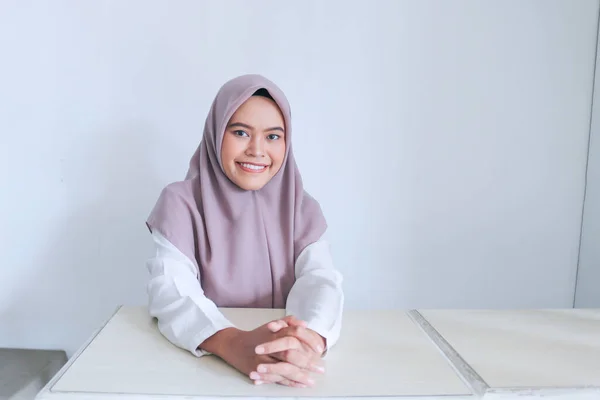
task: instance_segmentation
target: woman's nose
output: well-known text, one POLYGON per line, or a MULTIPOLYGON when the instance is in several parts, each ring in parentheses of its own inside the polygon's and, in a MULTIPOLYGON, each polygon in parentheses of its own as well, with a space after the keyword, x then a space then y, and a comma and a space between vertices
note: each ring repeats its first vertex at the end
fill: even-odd
POLYGON ((247 155, 257 157, 263 157, 264 155, 264 142, 261 137, 255 136, 251 139, 251 140, 246 152, 247 155))

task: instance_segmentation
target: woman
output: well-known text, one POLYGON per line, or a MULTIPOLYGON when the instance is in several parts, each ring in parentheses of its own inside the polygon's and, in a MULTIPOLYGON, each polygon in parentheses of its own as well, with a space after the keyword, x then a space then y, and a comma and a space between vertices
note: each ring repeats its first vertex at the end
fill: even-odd
POLYGON ((339 337, 343 307, 342 276, 334 267, 325 237, 326 222, 318 203, 304 191, 301 177, 292 153, 290 108, 285 96, 275 84, 260 75, 244 75, 231 80, 220 88, 207 117, 201 142, 191 161, 185 180, 168 185, 162 192, 147 222, 156 246, 156 255, 147 262, 151 277, 148 285, 150 314, 157 318, 159 330, 169 341, 197 356, 214 353, 258 384, 274 382, 295 387, 314 385, 310 372, 324 372, 319 361, 325 351, 333 346, 339 337), (287 317, 250 331, 239 330, 218 311, 219 307, 285 308, 287 317))

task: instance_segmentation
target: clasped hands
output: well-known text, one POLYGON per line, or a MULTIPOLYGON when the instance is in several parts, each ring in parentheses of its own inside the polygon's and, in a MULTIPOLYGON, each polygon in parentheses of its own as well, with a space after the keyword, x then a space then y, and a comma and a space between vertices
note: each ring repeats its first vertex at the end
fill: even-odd
POLYGON ((226 362, 251 379, 257 385, 261 384, 274 383, 294 387, 309 387, 315 384, 311 373, 324 373, 324 368, 321 360, 326 344, 324 339, 317 333, 306 327, 306 323, 292 316, 288 316, 282 319, 272 321, 250 331, 245 331, 234 328, 229 328, 216 334, 220 346, 210 339, 204 344, 204 348, 219 356, 226 362))
POLYGON ((270 342, 260 344, 254 349, 257 355, 271 356, 271 362, 257 364, 257 369, 248 375, 257 384, 274 382, 290 386, 303 387, 314 385, 314 381, 310 376, 310 372, 325 373, 321 360, 325 345, 325 340, 317 333, 307 328, 305 322, 297 319, 291 315, 283 319, 270 322, 267 327, 274 337, 270 342))

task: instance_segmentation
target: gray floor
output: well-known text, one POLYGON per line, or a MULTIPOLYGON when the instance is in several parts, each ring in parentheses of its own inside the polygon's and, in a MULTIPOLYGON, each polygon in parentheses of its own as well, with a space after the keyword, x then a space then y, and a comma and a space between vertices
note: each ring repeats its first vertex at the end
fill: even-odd
POLYGON ((34 399, 37 394, 46 384, 60 369, 68 360, 64 351, 35 350, 17 349, 4 349, 0 348, 0 400, 27 400, 34 399))

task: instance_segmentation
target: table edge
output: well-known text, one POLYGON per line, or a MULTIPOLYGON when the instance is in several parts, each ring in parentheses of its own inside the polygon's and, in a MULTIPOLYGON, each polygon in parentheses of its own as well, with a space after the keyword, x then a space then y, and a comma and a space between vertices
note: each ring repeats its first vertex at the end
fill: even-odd
MULTIPOLYGON (((90 336, 68 360, 37 394, 34 400, 38 400, 48 396, 52 391, 53 386, 57 383, 71 366, 81 355, 93 341, 123 307, 123 305, 118 305, 114 310, 94 332, 90 336)), ((63 393, 70 393, 68 392, 60 392, 63 393)))

